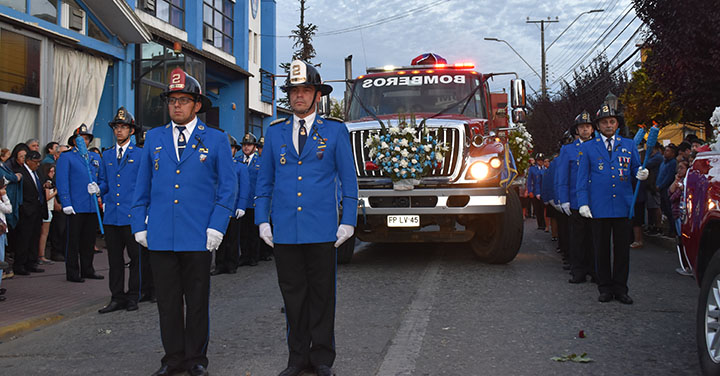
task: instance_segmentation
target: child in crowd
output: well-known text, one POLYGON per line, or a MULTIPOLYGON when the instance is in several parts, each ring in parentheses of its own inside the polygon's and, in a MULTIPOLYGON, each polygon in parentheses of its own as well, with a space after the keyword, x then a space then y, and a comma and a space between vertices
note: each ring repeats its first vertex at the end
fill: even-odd
MULTIPOLYGON (((7 240, 7 236, 6 234, 8 229, 5 214, 8 214, 12 212, 12 206, 6 192, 6 182, 4 178, 0 178, 0 262, 4 263, 5 257, 5 249, 7 240)), ((7 300, 5 296, 6 289, 1 287, 0 288, 0 302, 7 300)), ((4 269, 0 268, 0 282, 1 284, 3 270, 4 269)))

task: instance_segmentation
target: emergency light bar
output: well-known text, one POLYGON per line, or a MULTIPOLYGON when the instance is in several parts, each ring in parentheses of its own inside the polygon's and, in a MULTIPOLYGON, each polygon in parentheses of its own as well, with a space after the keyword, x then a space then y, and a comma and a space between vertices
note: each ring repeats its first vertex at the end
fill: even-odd
POLYGON ((465 63, 446 64, 442 63, 427 65, 397 66, 388 65, 381 67, 372 67, 367 69, 367 73, 391 72, 396 71, 408 71, 406 70, 414 71, 422 69, 474 69, 475 66, 474 63, 464 62, 465 63))

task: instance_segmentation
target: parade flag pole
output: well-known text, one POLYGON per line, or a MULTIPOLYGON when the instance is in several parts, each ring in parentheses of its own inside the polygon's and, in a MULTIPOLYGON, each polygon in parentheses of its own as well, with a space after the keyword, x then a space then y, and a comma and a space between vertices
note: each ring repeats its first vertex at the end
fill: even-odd
MULTIPOLYGON (((90 165, 88 151, 84 139, 81 135, 78 135, 75 140, 75 144, 79 152, 85 163, 90 181, 94 182, 93 176, 90 165)), ((97 194, 91 194, 92 198, 91 200, 93 201, 98 219, 99 229, 104 236, 104 230, 101 216, 97 198, 97 194)))
MULTIPOLYGON (((659 132, 659 127, 654 126, 649 129, 646 145, 646 151, 644 160, 641 168, 645 168, 653 149, 657 141, 658 136, 659 132)), ((628 219, 632 219, 634 216, 634 206, 639 194, 640 188, 640 181, 636 185, 632 201, 630 206, 628 219)))

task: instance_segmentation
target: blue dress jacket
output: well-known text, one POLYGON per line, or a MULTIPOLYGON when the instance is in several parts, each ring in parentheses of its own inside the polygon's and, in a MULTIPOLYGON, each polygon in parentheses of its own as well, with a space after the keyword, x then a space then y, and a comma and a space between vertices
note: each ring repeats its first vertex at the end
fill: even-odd
POLYGON ((99 171, 99 185, 105 206, 103 221, 104 225, 125 226, 131 225, 131 215, 130 210, 133 204, 133 195, 139 167, 142 156, 142 150, 143 149, 131 144, 127 146, 122 158, 119 163, 117 157, 117 146, 111 148, 103 152, 103 159, 101 167, 99 171))
POLYGON ((75 213, 96 213, 95 201, 97 200, 97 196, 88 193, 87 186, 92 182, 97 182, 101 163, 100 158, 95 152, 88 152, 92 181, 91 179, 84 159, 76 147, 71 150, 63 152, 57 160, 56 169, 56 183, 59 199, 62 207, 72 206, 75 213))
POLYGON ((549 167, 543 170, 542 178, 541 191, 541 198, 543 202, 547 202, 556 201, 554 184, 557 164, 555 159, 551 161, 549 167))
POLYGON ((557 200, 560 204, 570 202, 570 209, 578 209, 577 190, 577 177, 579 157, 580 147, 583 143, 579 138, 573 142, 563 146, 558 157, 558 166, 556 170, 555 181, 555 194, 557 200))
POLYGON ((247 210, 250 200, 250 183, 248 170, 248 166, 241 162, 234 160, 234 166, 237 174, 238 184, 238 192, 235 207, 235 209, 247 210))
MULTIPOLYGON (((248 195, 249 199, 248 204, 248 208, 255 209, 256 203, 255 204, 257 182, 258 174, 261 168, 261 159, 257 152, 254 152, 251 161, 246 165, 248 173, 249 181, 249 190, 248 195)), ((244 158, 244 154, 240 159, 244 158)))
POLYGON ((544 169, 537 166, 538 165, 532 165, 528 170, 528 181, 527 185, 529 193, 533 193, 535 195, 541 194, 542 184, 542 176, 544 169))
POLYGON ((580 153, 577 181, 578 206, 589 205, 593 218, 619 218, 628 216, 633 194, 632 180, 640 167, 639 156, 632 139, 627 139, 615 134, 614 148, 610 157, 600 136, 581 144, 580 153))
POLYGON ((206 251, 206 229, 211 228, 225 234, 230 218, 234 215, 238 184, 236 171, 234 167, 228 138, 223 132, 209 127, 199 120, 187 142, 187 146, 179 161, 176 155, 171 124, 148 130, 139 166, 131 216, 131 223, 133 234, 147 229, 148 249, 162 251, 206 251))
POLYGON ((342 189, 342 216, 339 223, 355 226, 357 218, 358 185, 348 130, 343 123, 316 116, 301 155, 297 154, 292 139, 292 118, 275 124, 268 128, 260 164, 261 168, 257 177, 255 224, 269 223, 272 216, 274 242, 280 244, 302 244, 328 242, 335 242, 338 225, 338 214, 337 189, 342 189))

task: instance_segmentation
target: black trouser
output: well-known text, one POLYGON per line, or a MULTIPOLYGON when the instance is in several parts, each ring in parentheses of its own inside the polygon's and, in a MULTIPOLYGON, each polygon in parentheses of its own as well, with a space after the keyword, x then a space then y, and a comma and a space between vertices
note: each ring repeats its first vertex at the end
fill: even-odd
POLYGON ((539 228, 545 229, 546 225, 545 220, 545 215, 544 204, 541 199, 536 198, 538 197, 532 197, 531 202, 533 207, 533 211, 535 214, 538 227, 539 228))
POLYGON ((564 212, 560 212, 552 208, 555 212, 555 216, 558 226, 557 232, 558 236, 558 243, 562 254, 564 258, 569 258, 570 250, 570 233, 569 218, 564 212))
POLYGON ((97 217, 97 213, 77 213, 68 216, 67 233, 68 231, 68 240, 65 257, 66 275, 67 278, 78 278, 89 275, 96 274, 93 265, 95 237, 98 226, 97 217))
POLYGON ((142 246, 143 245, 138 245, 140 254, 140 293, 141 297, 150 296, 148 297, 155 296, 153 276, 152 269, 150 262, 150 253, 147 248, 142 246))
POLYGON ((628 290, 627 284, 629 272, 629 247, 632 230, 629 219, 625 218, 600 218, 591 220, 593 242, 595 246, 596 258, 596 267, 599 293, 627 294, 628 290), (611 241, 612 236, 612 253, 610 248, 611 241))
POLYGON ((223 272, 233 271, 236 270, 239 264, 239 238, 241 219, 237 219, 233 217, 230 220, 226 231, 222 241, 216 253, 215 266, 216 271, 223 272))
POLYGON ((162 359, 162 364, 178 369, 188 369, 197 364, 208 367, 207 348, 209 337, 209 301, 211 253, 205 250, 179 252, 150 250, 150 258, 157 297, 161 336, 165 354, 162 359))
POLYGON ((302 367, 323 365, 332 366, 335 358, 334 336, 335 300, 336 250, 332 242, 292 245, 284 244, 275 244, 274 249, 279 284, 284 301, 288 331, 287 337, 289 352, 288 365, 302 367))
POLYGON ((139 272, 140 268, 139 245, 136 241, 129 225, 123 226, 106 225, 104 226, 109 266, 109 286, 112 300, 120 302, 133 301, 137 303, 140 298, 140 277, 139 272), (124 268, 125 262, 124 253, 125 249, 130 259, 130 265, 127 294, 125 291, 125 273, 124 268))
POLYGON ((51 247, 51 258, 57 258, 57 256, 64 256, 66 252, 67 238, 66 232, 67 222, 67 215, 60 211, 53 210, 52 214, 53 216, 51 222, 49 236, 51 247))
POLYGON ((666 217, 668 221, 668 225, 669 229, 668 228, 669 235, 676 236, 675 223, 674 218, 672 212, 672 207, 669 198, 669 192, 667 188, 660 190, 661 208, 662 212, 666 217))
POLYGON ((595 273, 595 260, 592 236, 591 224, 591 220, 580 215, 578 210, 571 209, 572 214, 569 219, 570 249, 570 258, 571 272, 573 276, 581 277, 595 273))
POLYGON ((42 222, 42 207, 24 211, 22 205, 19 210, 19 220, 15 228, 14 241, 14 249, 15 255, 13 267, 14 271, 36 267, 38 260, 38 248, 42 222))
POLYGON ((240 235, 241 253, 241 261, 246 262, 257 262, 259 258, 259 242, 261 241, 259 237, 259 227, 254 222, 254 209, 248 208, 245 214, 241 219, 241 231, 240 235))

